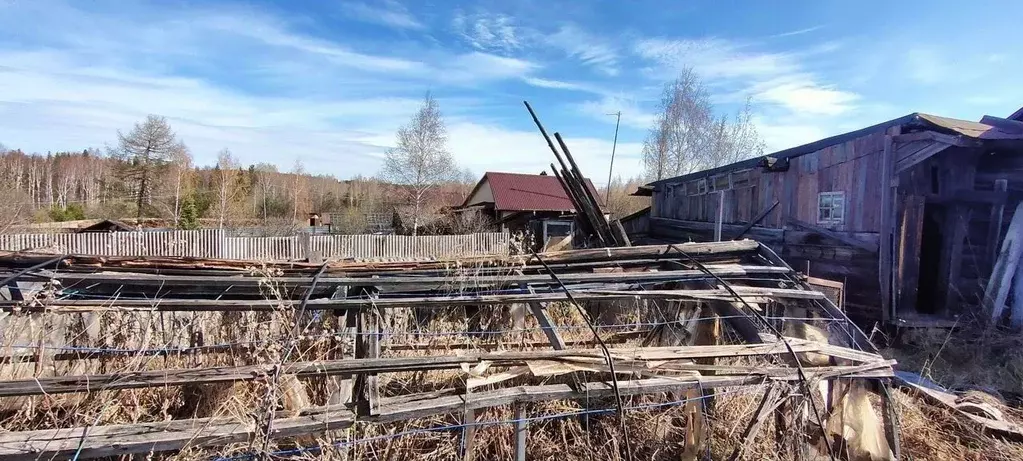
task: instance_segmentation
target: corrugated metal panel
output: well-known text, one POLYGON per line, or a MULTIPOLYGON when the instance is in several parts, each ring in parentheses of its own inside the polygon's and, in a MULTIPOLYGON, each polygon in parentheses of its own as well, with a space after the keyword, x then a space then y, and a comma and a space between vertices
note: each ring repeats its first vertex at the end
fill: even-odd
MULTIPOLYGON (((506 173, 487 172, 485 177, 490 186, 494 199, 496 209, 502 211, 574 211, 574 207, 566 192, 557 178, 553 176, 506 173)), ((595 196, 598 196, 591 182, 587 179, 587 185, 595 196)))

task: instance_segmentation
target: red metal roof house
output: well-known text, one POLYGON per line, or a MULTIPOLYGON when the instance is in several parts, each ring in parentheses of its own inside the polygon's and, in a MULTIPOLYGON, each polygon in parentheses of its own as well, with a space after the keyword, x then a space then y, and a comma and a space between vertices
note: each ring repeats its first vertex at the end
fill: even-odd
MULTIPOLYGON (((530 229, 545 242, 553 237, 569 235, 574 229, 573 223, 576 210, 559 180, 554 176, 550 176, 545 173, 537 174, 528 174, 493 172, 486 172, 463 203, 461 209, 477 209, 482 210, 504 229, 515 231, 530 229)), ((593 183, 586 179, 587 187, 597 195, 593 183)))

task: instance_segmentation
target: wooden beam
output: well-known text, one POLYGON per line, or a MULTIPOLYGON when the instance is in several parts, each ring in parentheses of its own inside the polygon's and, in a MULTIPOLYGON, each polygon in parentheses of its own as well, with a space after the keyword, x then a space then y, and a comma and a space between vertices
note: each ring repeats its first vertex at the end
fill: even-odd
MULTIPOLYGON (((248 274, 249 261, 203 258, 71 255, 61 262, 59 267, 62 271, 93 272, 100 270, 108 271, 157 272, 163 275, 182 272, 193 274, 197 271, 213 276, 230 274, 239 275, 248 274)), ((348 275, 355 274, 381 275, 388 272, 406 274, 417 271, 437 271, 450 270, 456 260, 462 268, 479 266, 521 268, 525 266, 535 267, 538 263, 532 255, 492 256, 470 256, 437 261, 365 262, 342 261, 329 263, 323 276, 340 273, 348 275)), ((664 253, 668 248, 664 245, 645 245, 641 246, 574 250, 543 253, 541 257, 549 264, 573 263, 654 257, 664 253)), ((736 241, 732 242, 692 242, 682 243, 689 253, 700 256, 757 250, 757 242, 736 241)), ((54 260, 54 254, 0 251, 0 265, 12 268, 24 268, 54 260)), ((268 268, 279 270, 286 275, 298 273, 311 275, 319 270, 320 265, 298 262, 268 264, 268 268)))
POLYGON ((719 191, 718 194, 717 217, 715 222, 714 235, 714 241, 718 242, 722 241, 722 227, 724 219, 724 208, 725 200, 724 191, 719 191))
POLYGON ((1002 131, 1017 134, 1023 134, 1023 122, 1016 120, 1012 120, 988 115, 984 115, 980 121, 981 123, 995 127, 1002 131))
MULTIPOLYGON (((259 380, 272 376, 274 364, 137 371, 108 374, 43 377, 22 380, 0 381, 0 397, 40 395, 171 386, 177 385, 259 380)), ((295 362, 284 364, 280 374, 300 377, 365 375, 390 372, 458 369, 463 365, 474 366, 484 361, 492 362, 494 366, 516 366, 531 360, 584 359, 603 359, 600 349, 575 349, 514 352, 508 351, 439 356, 382 358, 363 358, 322 361, 295 362)), ((624 362, 655 360, 689 360, 705 358, 780 355, 788 353, 781 342, 749 345, 683 346, 609 349, 615 358, 624 362)), ((880 356, 837 346, 789 338, 790 344, 797 353, 811 352, 863 363, 877 364, 885 361, 880 356)), ((744 368, 732 368, 743 374, 750 374, 751 370, 744 368)), ((681 369, 697 370, 687 365, 681 369)), ((781 374, 785 370, 774 370, 781 374)))
POLYGON ((998 195, 998 200, 991 205, 990 215, 986 241, 987 243, 986 254, 989 267, 993 267, 997 257, 1001 236, 1001 231, 1004 219, 1004 214, 1007 197, 1007 191, 1008 179, 997 179, 994 183, 994 192, 998 195))
MULTIPOLYGON (((129 300, 119 300, 112 304, 110 300, 55 300, 29 306, 10 301, 0 301, 0 311, 67 313, 100 312, 188 312, 211 311, 243 311, 266 312, 279 310, 283 307, 279 301, 247 300, 207 300, 167 299, 151 301, 129 300)), ((565 292, 501 295, 451 296, 366 299, 328 299, 310 300, 305 307, 307 311, 350 309, 416 307, 429 307, 436 308, 460 305, 498 305, 516 303, 540 302, 545 303, 569 300, 565 292)), ((678 300, 723 299, 733 299, 731 292, 724 289, 680 290, 642 290, 634 291, 587 289, 572 289, 573 297, 581 301, 626 299, 674 299, 678 300)), ((820 299, 825 296, 817 291, 798 289, 775 289, 756 287, 736 286, 732 289, 743 297, 777 299, 791 298, 798 299, 820 299)))
POLYGON ((743 226, 737 234, 733 238, 733 240, 741 239, 750 229, 758 224, 778 206, 780 202, 776 199, 770 206, 763 210, 747 224, 743 226))
POLYGON ((961 287, 960 278, 964 246, 969 227, 969 223, 972 216, 972 210, 964 206, 960 205, 953 208, 953 227, 951 235, 951 243, 947 258, 948 263, 946 283, 944 287, 944 305, 941 310, 940 314, 947 314, 961 301, 960 292, 961 287))
MULTIPOLYGON (((445 288, 470 283, 474 286, 514 286, 526 283, 531 284, 553 283, 548 274, 524 274, 522 270, 516 269, 514 274, 437 277, 396 276, 384 277, 320 277, 318 284, 329 285, 392 287, 412 286, 419 290, 430 288, 445 288)), ((51 272, 25 276, 34 280, 60 280, 66 286, 76 283, 108 283, 129 286, 167 287, 196 285, 226 287, 248 286, 257 287, 268 279, 260 277, 214 277, 111 273, 71 273, 51 272)), ((630 282, 668 280, 680 280, 707 277, 704 272, 697 270, 679 270, 675 271, 598 273, 591 272, 559 274, 559 278, 566 283, 630 282)), ((781 273, 777 268, 749 265, 744 266, 707 264, 707 268, 719 276, 744 276, 752 274, 774 274, 781 273)), ((271 279, 275 284, 307 286, 312 282, 312 277, 280 277, 271 279)))
POLYGON ((775 383, 769 386, 759 404, 757 409, 752 416, 750 422, 739 437, 740 443, 736 445, 728 459, 730 461, 735 461, 741 457, 743 453, 757 435, 762 425, 787 398, 781 396, 781 384, 775 383))
POLYGON ((902 208, 901 231, 898 258, 899 273, 897 279, 897 293, 900 309, 907 310, 915 309, 916 305, 919 286, 920 262, 920 253, 922 246, 922 233, 923 229, 925 200, 922 196, 910 195, 904 197, 904 204, 902 208))
MULTIPOLYGON (((185 356, 199 354, 210 354, 225 353, 229 354, 250 353, 257 346, 251 345, 223 344, 219 345, 197 346, 180 348, 122 349, 100 349, 69 352, 60 352, 48 358, 54 361, 87 360, 122 357, 185 356)), ((516 347, 536 348, 551 344, 548 339, 543 341, 512 342, 504 341, 467 344, 463 342, 447 343, 422 342, 393 344, 384 344, 380 347, 385 351, 443 351, 467 349, 492 350, 504 350, 516 347)), ((623 344, 629 340, 649 334, 649 330, 635 330, 637 331, 619 332, 602 339, 606 344, 623 344)), ((36 355, 16 355, 0 356, 0 364, 15 363, 36 363, 36 355)), ((590 346, 598 344, 593 338, 583 340, 565 340, 565 347, 590 346)), ((346 332, 342 334, 354 336, 354 334, 346 332)))
POLYGON ((985 310, 990 313, 992 322, 997 324, 1001 321, 1010 289, 1012 278, 1016 272, 1016 268, 1023 253, 1023 201, 1016 208, 1005 237, 1002 242, 1001 249, 985 290, 984 299, 985 310))
POLYGON ((881 215, 879 247, 879 270, 878 274, 881 291, 882 313, 883 321, 887 322, 897 317, 892 289, 893 275, 893 261, 894 217, 893 212, 896 189, 891 186, 896 160, 894 137, 901 134, 901 127, 893 127, 885 134, 883 153, 881 161, 881 215))
POLYGON ((951 147, 950 145, 941 143, 935 143, 930 145, 898 159, 896 162, 894 171, 896 175, 924 161, 937 154, 942 152, 951 147))
POLYGON ((789 215, 787 222, 798 227, 800 227, 818 234, 837 241, 846 245, 861 249, 875 254, 878 250, 877 246, 839 233, 831 230, 802 221, 789 215))
POLYGON ((898 144, 907 144, 913 142, 930 140, 953 146, 972 147, 979 145, 978 141, 971 138, 967 138, 961 135, 951 135, 928 130, 923 130, 904 134, 897 134, 893 135, 893 141, 898 144))
MULTIPOLYGON (((7 460, 66 459, 74 456, 83 459, 177 450, 187 447, 218 446, 249 441, 255 436, 256 428, 247 420, 230 417, 217 417, 122 425, 112 425, 0 433, 0 458, 7 460)), ((366 422, 383 423, 455 413, 467 408, 478 409, 490 407, 555 400, 611 397, 615 394, 610 384, 602 382, 587 382, 575 388, 568 384, 559 384, 515 387, 470 394, 438 397, 436 393, 383 399, 378 415, 365 418, 366 422)), ((762 386, 766 380, 758 376, 709 376, 700 378, 674 377, 619 381, 619 392, 624 396, 678 392, 693 389, 762 386)), ((354 424, 355 416, 343 407, 331 406, 306 409, 300 416, 274 419, 272 438, 286 438, 347 428, 354 424)), ((799 380, 794 371, 788 380, 799 380)))
MULTIPOLYGON (((230 417, 217 417, 122 425, 114 425, 0 433, 0 458, 7 460, 67 459, 74 457, 84 459, 176 450, 187 447, 218 446, 251 441, 257 430, 249 420, 230 417)), ((387 399, 382 402, 379 415, 364 418, 366 422, 383 423, 455 413, 467 408, 477 409, 523 403, 590 398, 605 398, 615 395, 608 383, 583 383, 577 390, 567 384, 516 387, 471 394, 468 401, 463 395, 437 397, 436 393, 387 399)), ((272 438, 287 438, 347 428, 354 424, 355 416, 343 407, 332 406, 308 409, 297 417, 274 419, 272 438)), ((690 389, 753 386, 763 384, 763 377, 709 377, 704 379, 664 378, 619 381, 620 393, 625 396, 662 393, 690 389)))
POLYGON ((528 423, 526 420, 527 414, 524 404, 514 404, 514 432, 515 436, 514 451, 514 456, 516 461, 525 461, 527 457, 526 446, 528 430, 528 423))

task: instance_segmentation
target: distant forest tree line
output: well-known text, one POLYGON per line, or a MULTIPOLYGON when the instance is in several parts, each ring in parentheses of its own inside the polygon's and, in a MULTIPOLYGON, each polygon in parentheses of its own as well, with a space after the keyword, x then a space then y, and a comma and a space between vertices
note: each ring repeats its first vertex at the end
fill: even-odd
MULTIPOLYGON (((157 218, 164 226, 186 229, 251 225, 287 230, 307 220, 308 214, 331 215, 334 230, 344 233, 367 232, 370 216, 393 215, 401 232, 475 232, 487 230, 490 224, 470 216, 441 216, 444 209, 461 204, 478 179, 469 169, 459 168, 446 148, 446 131, 437 102, 428 94, 418 112, 396 134, 396 146, 386 152, 384 165, 378 179, 359 176, 343 181, 330 175, 309 175, 299 159, 287 172, 268 162, 243 166, 229 149, 221 149, 213 166, 196 166, 190 148, 178 138, 165 118, 151 115, 133 126, 129 132, 117 132, 117 145, 102 150, 91 148, 73 152, 29 153, 0 146, 0 192, 5 197, 0 203, 0 232, 20 223, 76 220, 90 218, 123 219, 157 218)), ((616 178, 600 192, 609 213, 618 218, 647 206, 648 200, 630 195, 644 181, 640 178, 616 178)))
MULTIPOLYGON (((289 227, 305 221, 310 213, 332 213, 340 230, 352 233, 363 232, 367 215, 391 213, 402 205, 403 195, 394 191, 402 187, 378 179, 358 176, 347 180, 339 180, 333 176, 308 174, 299 160, 289 171, 280 171, 277 166, 267 163, 242 166, 228 149, 221 150, 213 166, 195 166, 189 148, 177 139, 164 118, 151 116, 126 133, 118 133, 118 146, 102 151, 92 148, 74 152, 29 153, 0 146, 0 190, 3 194, 1 227, 30 222, 63 221, 91 218, 125 219, 132 218, 159 218, 169 226, 184 228, 236 226, 240 224, 289 227)), ((477 179, 462 171, 462 175, 443 182, 431 197, 430 207, 449 206, 467 193, 477 179)))

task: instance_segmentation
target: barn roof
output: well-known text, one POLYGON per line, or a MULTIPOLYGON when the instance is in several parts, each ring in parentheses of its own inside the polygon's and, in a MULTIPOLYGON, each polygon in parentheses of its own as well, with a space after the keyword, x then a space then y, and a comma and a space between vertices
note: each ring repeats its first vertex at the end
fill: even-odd
MULTIPOLYGON (((575 211, 573 204, 557 177, 545 175, 493 172, 486 172, 483 177, 466 199, 462 206, 470 206, 468 202, 480 187, 485 183, 489 183, 494 199, 494 209, 501 211, 559 211, 566 212, 575 211)), ((596 190, 590 180, 586 179, 587 186, 596 197, 596 190)))
POLYGON ((656 186, 660 184, 673 183, 705 177, 732 170, 757 167, 767 157, 779 159, 791 159, 815 152, 819 150, 896 126, 905 126, 946 132, 980 140, 1023 140, 1023 134, 1007 131, 998 127, 979 122, 968 121, 921 113, 913 113, 908 115, 850 132, 841 134, 763 156, 756 157, 731 164, 652 182, 647 186, 656 186))

